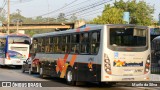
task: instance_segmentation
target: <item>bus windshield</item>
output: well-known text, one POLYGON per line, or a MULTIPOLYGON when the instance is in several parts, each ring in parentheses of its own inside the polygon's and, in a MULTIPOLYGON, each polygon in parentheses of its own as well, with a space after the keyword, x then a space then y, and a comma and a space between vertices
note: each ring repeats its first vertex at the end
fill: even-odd
POLYGON ((11 44, 21 43, 22 44, 30 44, 30 38, 29 37, 17 36, 10 36, 8 39, 8 43, 11 44))
POLYGON ((115 46, 129 46, 133 47, 138 46, 144 46, 146 45, 147 35, 147 31, 146 29, 136 28, 110 28, 110 45, 115 46))

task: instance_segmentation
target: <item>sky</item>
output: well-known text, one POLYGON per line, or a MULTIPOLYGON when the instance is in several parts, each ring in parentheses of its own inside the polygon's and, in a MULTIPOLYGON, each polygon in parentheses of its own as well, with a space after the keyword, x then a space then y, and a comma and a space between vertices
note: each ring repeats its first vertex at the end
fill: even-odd
MULTIPOLYGON (((88 20, 94 18, 98 15, 101 15, 102 11, 104 7, 104 5, 98 5, 102 3, 99 2, 106 1, 108 2, 105 4, 110 4, 112 5, 115 0, 109 1, 111 0, 9 0, 11 1, 10 6, 11 13, 17 12, 17 8, 18 9, 20 10, 22 15, 26 17, 36 18, 37 16, 52 17, 57 17, 59 13, 65 13, 67 16, 68 19, 73 13, 79 18, 83 18, 88 20), (92 9, 91 10, 91 7, 93 3, 96 3, 97 7, 92 9), (90 9, 82 11, 80 11, 81 13, 78 12, 78 10, 82 10, 83 7, 83 9, 88 8, 90 8, 90 9), (46 13, 52 12, 50 11, 54 11, 53 13, 47 14, 46 13), (73 3, 70 5, 68 4, 73 3)), ((158 15, 160 12, 160 0, 144 0, 142 1, 146 1, 148 5, 154 6, 155 10, 154 14, 153 15, 155 20, 158 20, 158 15)), ((4 1, 6 0, 0 0, 0 7, 3 7, 4 1)), ((7 4, 5 7, 6 11, 7 9, 7 4)), ((124 0, 126 1, 128 0, 124 0)), ((136 0, 138 1, 140 0, 136 0)))

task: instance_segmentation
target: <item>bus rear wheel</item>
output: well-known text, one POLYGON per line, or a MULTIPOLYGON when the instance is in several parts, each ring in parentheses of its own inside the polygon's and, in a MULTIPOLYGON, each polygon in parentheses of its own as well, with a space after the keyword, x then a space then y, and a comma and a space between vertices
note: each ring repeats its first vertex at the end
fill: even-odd
POLYGON ((71 85, 75 85, 76 83, 76 81, 74 81, 74 73, 72 69, 73 68, 68 68, 66 74, 66 78, 67 84, 71 85))

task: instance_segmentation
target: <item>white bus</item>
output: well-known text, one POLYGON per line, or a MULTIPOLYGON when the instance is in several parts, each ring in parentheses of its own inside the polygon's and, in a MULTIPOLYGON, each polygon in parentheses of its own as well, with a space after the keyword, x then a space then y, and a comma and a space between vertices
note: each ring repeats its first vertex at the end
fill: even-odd
POLYGON ((0 38, 0 65, 3 66, 8 65, 6 66, 12 65, 17 67, 21 67, 22 63, 23 65, 23 61, 24 61, 28 58, 29 54, 30 38, 28 36, 20 34, 11 34, 9 35, 1 35, 0 38))
POLYGON ((33 56, 34 56, 31 67, 31 72, 39 72, 41 77, 50 76, 56 77, 65 78, 69 84, 75 84, 76 81, 104 82, 121 81, 148 81, 150 72, 150 36, 148 27, 142 26, 133 25, 127 24, 129 25, 123 25, 109 24, 107 25, 97 25, 87 26, 84 28, 74 29, 70 30, 53 32, 49 33, 37 34, 33 36, 33 42, 31 50, 33 56))

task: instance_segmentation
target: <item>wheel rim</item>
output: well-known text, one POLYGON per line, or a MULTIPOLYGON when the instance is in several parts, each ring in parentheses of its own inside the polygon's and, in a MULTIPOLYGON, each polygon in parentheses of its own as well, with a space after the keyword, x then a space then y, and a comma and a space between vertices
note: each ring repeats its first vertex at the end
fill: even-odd
POLYGON ((40 75, 42 75, 43 71, 41 67, 40 70, 40 75))
POLYGON ((70 83, 72 80, 72 72, 70 71, 68 71, 67 75, 67 79, 70 83))
POLYGON ((29 69, 29 74, 31 74, 31 69, 29 69))

